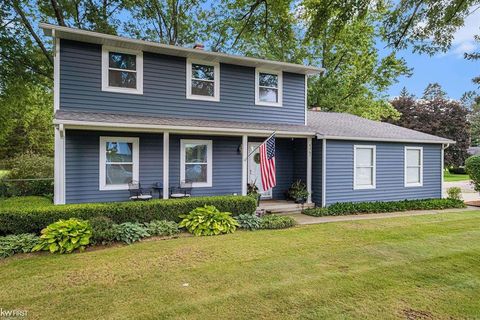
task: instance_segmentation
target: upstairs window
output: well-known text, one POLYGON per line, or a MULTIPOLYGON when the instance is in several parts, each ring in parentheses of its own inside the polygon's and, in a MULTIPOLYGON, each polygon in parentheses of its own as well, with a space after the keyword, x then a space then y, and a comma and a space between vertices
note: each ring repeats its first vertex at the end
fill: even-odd
POLYGON ((256 69, 256 80, 255 82, 256 86, 255 99, 257 105, 276 106, 282 106, 282 72, 267 71, 256 69))
POLYGON ((409 187, 422 186, 423 184, 423 147, 405 147, 405 187, 409 187))
POLYGON ((220 67, 218 63, 205 62, 196 60, 187 59, 187 91, 186 95, 188 99, 219 101, 220 93, 220 67))
POLYGON ((376 146, 355 145, 354 148, 354 189, 372 189, 376 187, 376 146))
POLYGON ((123 190, 128 189, 128 184, 139 179, 139 139, 131 137, 100 137, 100 190, 123 190))
POLYGON ((143 56, 142 52, 105 47, 102 48, 102 90, 107 91, 128 93, 139 94, 143 94, 143 56))

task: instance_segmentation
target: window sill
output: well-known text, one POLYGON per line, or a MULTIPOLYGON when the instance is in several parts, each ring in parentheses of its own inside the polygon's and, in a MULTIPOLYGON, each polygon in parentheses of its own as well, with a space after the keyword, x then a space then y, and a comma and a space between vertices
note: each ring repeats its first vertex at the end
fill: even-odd
POLYGON ((123 93, 128 94, 132 94, 143 95, 143 90, 137 89, 133 89, 117 87, 102 87, 102 91, 107 92, 123 93))
POLYGON ((115 191, 124 190, 128 190, 129 188, 128 184, 124 184, 126 185, 112 185, 100 186, 99 190, 102 191, 115 191))
POLYGON ((220 101, 219 97, 204 96, 198 95, 187 95, 187 97, 186 98, 190 100, 194 100, 209 101, 218 102, 220 101))
POLYGON ((403 185, 407 188, 412 187, 423 187, 423 183, 416 183, 414 184, 407 184, 403 185))
MULTIPOLYGON (((195 188, 212 187, 212 183, 208 183, 209 182, 205 183, 192 183, 192 186, 190 187, 195 188)), ((182 189, 187 187, 183 184, 181 184, 182 189)))
POLYGON ((376 189, 376 186, 354 186, 354 188, 352 189, 357 190, 363 190, 376 189))
POLYGON ((262 106, 278 107, 282 107, 282 104, 280 103, 275 103, 263 102, 257 101, 255 104, 255 105, 262 106))

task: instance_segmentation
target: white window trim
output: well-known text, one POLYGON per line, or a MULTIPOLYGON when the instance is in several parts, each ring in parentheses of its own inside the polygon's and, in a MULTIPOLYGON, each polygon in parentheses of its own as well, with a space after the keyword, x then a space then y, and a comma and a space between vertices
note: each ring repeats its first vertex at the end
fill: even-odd
POLYGON ((143 52, 139 51, 126 49, 106 46, 102 46, 102 91, 121 93, 136 94, 143 94, 143 52), (136 70, 137 78, 136 80, 137 88, 126 88, 109 86, 109 52, 113 52, 136 55, 136 70))
POLYGON ((180 152, 180 178, 181 182, 185 180, 185 144, 203 144, 207 145, 207 182, 196 182, 192 183, 192 187, 212 187, 212 177, 213 159, 213 155, 212 140, 201 140, 181 139, 180 152))
POLYGON ((267 106, 274 106, 281 107, 283 103, 283 72, 281 71, 277 71, 258 68, 256 68, 255 71, 255 103, 256 105, 267 106), (278 102, 276 103, 270 102, 260 101, 259 94, 259 74, 262 73, 274 74, 278 76, 278 102))
POLYGON ((354 145, 354 173, 353 171, 354 190, 371 189, 375 189, 376 187, 376 146, 374 145, 354 145), (357 167, 357 149, 368 149, 366 148, 374 150, 373 151, 373 166, 367 166, 373 168, 372 181, 372 185, 357 185, 356 177, 357 167))
POLYGON ((423 157, 423 147, 409 147, 405 146, 404 151, 404 186, 407 187, 422 187, 423 185, 423 168, 424 164, 423 157), (420 182, 414 183, 408 183, 407 180, 407 151, 409 150, 419 150, 420 152, 420 182))
MULTIPOLYGON (((220 101, 220 65, 218 62, 214 62, 195 59, 187 58, 186 63, 186 98, 194 100, 216 101, 220 101), (208 96, 198 95, 192 94, 192 64, 197 64, 210 66, 214 66, 214 96, 208 96)), ((201 80, 204 81, 209 81, 207 80, 201 80)))
POLYGON ((99 161, 99 190, 103 191, 106 190, 128 190, 128 184, 110 185, 106 185, 106 142, 112 141, 119 142, 132 143, 133 147, 132 160, 133 160, 132 173, 132 180, 139 181, 139 138, 135 137, 118 137, 100 136, 100 145, 99 150, 100 154, 99 161))

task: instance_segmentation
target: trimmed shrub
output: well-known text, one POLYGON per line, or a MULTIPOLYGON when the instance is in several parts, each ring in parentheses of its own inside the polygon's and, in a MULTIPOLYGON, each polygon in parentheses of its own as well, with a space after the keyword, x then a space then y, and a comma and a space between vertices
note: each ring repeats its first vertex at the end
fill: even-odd
POLYGON ((148 232, 146 227, 140 223, 136 223, 126 222, 121 224, 112 226, 115 234, 115 240, 130 244, 140 240, 151 235, 148 232))
POLYGON ((116 234, 114 228, 114 223, 110 218, 101 216, 103 217, 95 217, 89 220, 92 229, 92 233, 91 242, 94 244, 107 244, 113 242, 115 239, 116 234))
POLYGON ((466 174, 466 172, 465 167, 450 167, 452 168, 448 168, 448 171, 452 174, 466 174))
POLYGON ((49 251, 52 253, 72 253, 75 249, 84 250, 86 246, 90 243, 90 238, 92 235, 92 230, 88 222, 76 219, 70 219, 68 220, 60 220, 48 226, 42 230, 39 243, 34 247, 32 251, 38 251, 42 250, 49 251))
POLYGON ((326 208, 308 208, 303 211, 304 214, 314 216, 332 216, 356 214, 380 213, 415 210, 435 210, 455 208, 465 208, 466 206, 463 201, 452 199, 426 199, 422 200, 409 200, 386 202, 355 202, 336 203, 326 208))
POLYGON ((296 221, 291 217, 287 216, 283 216, 277 215, 271 214, 273 215, 266 215, 261 218, 261 222, 260 227, 262 229, 281 229, 288 228, 292 227, 296 225, 296 221))
POLYGON ((16 181, 4 181, 6 196, 31 196, 35 195, 52 197, 53 193, 53 179, 47 179, 49 178, 53 178, 54 172, 54 165, 53 158, 45 156, 38 155, 31 153, 25 153, 9 161, 10 169, 11 169, 5 179, 41 179, 48 178, 45 180, 16 181))
POLYGON ((465 164, 466 171, 472 181, 475 191, 480 192, 480 155, 476 155, 470 157, 466 159, 465 164))
POLYGON ((205 205, 205 206, 194 209, 187 215, 181 215, 182 220, 179 225, 181 227, 185 227, 188 231, 196 236, 208 236, 229 233, 233 233, 238 225, 238 223, 235 219, 231 217, 231 213, 227 212, 221 212, 214 206, 205 205))
POLYGON ((133 222, 149 222, 153 220, 165 220, 178 222, 182 219, 179 216, 190 212, 196 208, 206 205, 212 205, 224 212, 230 212, 235 215, 246 213, 254 213, 256 209, 256 205, 255 200, 250 197, 244 196, 217 196, 215 197, 199 197, 180 199, 140 201, 108 203, 63 205, 34 208, 7 208, 0 210, 0 235, 28 233, 38 233, 41 229, 50 224, 61 219, 77 218, 87 220, 89 220, 95 217, 104 216, 110 218, 114 223, 133 222))
POLYGON ((461 200, 461 192, 462 192, 460 187, 452 187, 447 189, 447 194, 449 199, 457 200, 461 200))
POLYGON ((172 236, 179 233, 179 229, 178 224, 172 221, 160 220, 154 220, 146 224, 145 222, 145 224, 147 231, 151 236, 172 236))
POLYGON ((5 258, 13 255, 17 253, 26 253, 31 252, 34 247, 39 243, 39 237, 33 234, 21 234, 17 235, 11 235, 3 237, 0 237, 0 258, 5 258))
POLYGON ((258 216, 249 214, 241 214, 235 217, 235 218, 239 224, 239 227, 243 229, 251 230, 255 230, 260 228, 261 220, 258 216))

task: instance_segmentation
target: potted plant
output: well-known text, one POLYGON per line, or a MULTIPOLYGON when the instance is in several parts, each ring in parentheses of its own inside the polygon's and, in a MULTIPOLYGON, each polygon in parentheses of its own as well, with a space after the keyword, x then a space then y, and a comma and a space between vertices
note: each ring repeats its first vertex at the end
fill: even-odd
POLYGON ((247 186, 247 195, 255 199, 258 207, 259 204, 261 194, 258 192, 259 190, 255 183, 248 183, 247 186))
POLYGON ((296 204, 297 203, 303 204, 307 201, 309 194, 309 193, 305 184, 300 180, 296 180, 291 186, 289 190, 289 194, 290 198, 294 200, 296 204))

